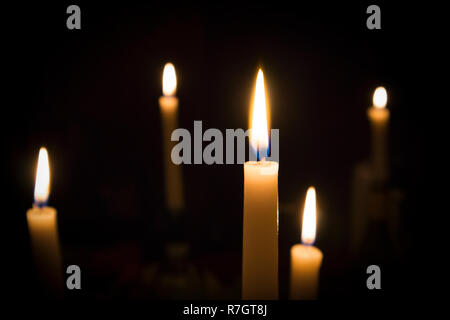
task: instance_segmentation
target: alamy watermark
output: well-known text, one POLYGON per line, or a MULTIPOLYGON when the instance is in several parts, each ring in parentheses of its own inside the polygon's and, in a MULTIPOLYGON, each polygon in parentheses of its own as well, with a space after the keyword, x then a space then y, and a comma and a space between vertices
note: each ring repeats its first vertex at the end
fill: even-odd
POLYGON ((80 30, 81 28, 81 10, 79 6, 77 5, 71 5, 67 7, 66 12, 66 13, 71 15, 67 17, 66 23, 66 27, 70 30, 75 30, 73 29, 80 30))
POLYGON ((379 266, 377 265, 371 265, 367 267, 366 272, 366 273, 371 275, 367 278, 366 285, 369 290, 372 290, 377 289, 377 290, 381 289, 381 270, 379 266))
POLYGON ((81 288, 81 270, 79 266, 77 265, 71 265, 67 267, 66 272, 69 275, 66 280, 66 285, 67 289, 71 290, 75 289, 80 290, 81 288))
MULTIPOLYGON (((171 155, 171 159, 173 163, 177 165, 182 164, 243 164, 246 160, 246 140, 250 135, 251 129, 245 131, 242 129, 225 129, 225 139, 222 132, 218 129, 214 128, 210 128, 203 132, 202 125, 202 121, 194 121, 194 134, 192 139, 191 133, 187 129, 181 128, 175 129, 171 135, 171 141, 179 142, 172 148, 171 155), (203 148, 203 142, 209 143, 203 148), (224 139, 225 141, 225 149, 224 146, 224 139)), ((248 157, 250 161, 263 160, 279 162, 279 129, 270 129, 269 146, 260 148, 256 150, 248 142, 248 157)))

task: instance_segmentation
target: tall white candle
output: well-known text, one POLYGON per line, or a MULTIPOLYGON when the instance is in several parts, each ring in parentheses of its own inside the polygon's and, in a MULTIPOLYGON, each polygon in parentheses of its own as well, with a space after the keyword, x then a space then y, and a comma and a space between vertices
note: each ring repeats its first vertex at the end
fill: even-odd
POLYGON ((63 291, 63 274, 58 234, 57 215, 57 211, 53 208, 46 205, 49 196, 50 174, 47 149, 41 148, 39 152, 38 165, 37 164, 35 190, 33 207, 27 211, 27 220, 30 236, 32 250, 39 278, 49 293, 55 296, 59 296, 63 291))
POLYGON ((182 181, 182 175, 180 166, 173 163, 171 159, 171 151, 174 145, 174 144, 171 140, 171 134, 178 126, 178 98, 175 96, 177 84, 175 69, 172 63, 167 63, 164 68, 163 75, 163 95, 159 99, 159 105, 161 114, 164 162, 166 206, 171 212, 176 213, 184 209, 184 199, 182 181))
POLYGON ((367 112, 371 127, 372 147, 372 168, 373 178, 376 183, 385 183, 389 176, 388 157, 388 150, 387 141, 389 116, 390 116, 389 110, 386 108, 387 98, 387 93, 384 87, 377 87, 373 96, 373 106, 369 108, 367 112))
POLYGON ((268 144, 268 129, 264 81, 263 72, 259 70, 256 83, 253 105, 251 126, 250 142, 255 151, 260 153, 261 161, 249 161, 244 164, 244 202, 243 237, 242 299, 278 299, 278 162, 265 161, 268 144))

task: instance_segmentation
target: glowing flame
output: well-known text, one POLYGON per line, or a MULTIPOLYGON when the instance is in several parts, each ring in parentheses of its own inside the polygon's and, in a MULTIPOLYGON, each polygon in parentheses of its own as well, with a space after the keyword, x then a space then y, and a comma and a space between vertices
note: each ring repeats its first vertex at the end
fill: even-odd
POLYGON ((39 151, 38 163, 37 165, 35 186, 34 195, 35 204, 40 205, 44 204, 47 202, 49 194, 50 176, 49 163, 48 158, 48 154, 46 148, 41 147, 39 151))
POLYGON ((166 96, 171 96, 175 94, 176 92, 177 82, 175 70, 174 65, 171 63, 167 63, 164 68, 163 75, 163 94, 166 96))
POLYGON ((251 119, 251 124, 250 143, 253 149, 257 152, 261 152, 263 159, 267 154, 268 144, 268 127, 267 114, 266 97, 263 72, 259 69, 257 77, 254 96, 251 119))
POLYGON ((373 98, 373 105, 377 108, 385 108, 387 101, 387 93, 385 88, 383 87, 379 87, 374 91, 373 98))
POLYGON ((314 187, 309 187, 306 197, 304 209, 303 213, 302 234, 301 238, 303 244, 307 245, 311 245, 315 242, 316 228, 316 193, 314 187))

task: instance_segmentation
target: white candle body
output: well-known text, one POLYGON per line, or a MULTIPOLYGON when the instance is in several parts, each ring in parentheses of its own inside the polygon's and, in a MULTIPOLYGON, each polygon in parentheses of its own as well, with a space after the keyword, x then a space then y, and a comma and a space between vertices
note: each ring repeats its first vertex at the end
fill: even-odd
POLYGON ((63 274, 61 256, 58 233, 57 220, 57 212, 53 207, 32 208, 27 211, 27 220, 33 254, 39 277, 43 284, 49 291, 52 295, 59 296, 63 291, 63 274))
POLYGON ((182 175, 180 166, 173 163, 171 159, 171 152, 175 143, 171 141, 171 135, 174 130, 177 129, 178 123, 178 99, 173 96, 162 96, 159 100, 159 104, 161 113, 162 125, 162 130, 164 161, 166 201, 166 205, 169 210, 173 212, 180 212, 184 207, 184 199, 182 187, 182 175))
POLYGON ((249 161, 244 164, 244 206, 243 229, 243 242, 242 299, 278 299, 278 162, 263 161, 257 162, 253 161, 249 161))
POLYGON ((291 247, 290 295, 290 299, 301 300, 312 300, 317 299, 319 279, 319 272, 323 256, 322 252, 317 248, 313 246, 309 246, 298 244, 291 247))
POLYGON ((383 183, 387 181, 389 175, 388 160, 388 153, 387 138, 388 132, 389 110, 385 108, 380 108, 372 107, 368 109, 368 117, 370 121, 372 141, 372 162, 373 178, 376 183, 383 183))

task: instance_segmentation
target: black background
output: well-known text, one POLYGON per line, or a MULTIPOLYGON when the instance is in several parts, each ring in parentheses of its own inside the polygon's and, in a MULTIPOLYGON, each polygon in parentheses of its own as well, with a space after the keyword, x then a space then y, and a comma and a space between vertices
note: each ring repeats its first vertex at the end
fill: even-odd
MULTIPOLYGON (((423 82, 417 75, 426 67, 421 62, 429 36, 425 28, 413 28, 419 9, 401 4, 381 4, 382 30, 367 30, 366 25, 368 3, 352 4, 283 5, 255 4, 204 5, 97 3, 80 2, 82 30, 67 30, 65 8, 73 3, 13 5, 4 12, 7 29, 6 42, 9 100, 3 107, 5 175, 8 189, 3 208, 12 218, 13 241, 8 244, 13 254, 10 265, 14 270, 15 295, 37 296, 40 291, 35 279, 25 214, 32 204, 36 161, 40 145, 48 148, 51 164, 52 186, 49 204, 58 209, 59 229, 66 264, 90 265, 93 252, 123 252, 122 261, 110 268, 129 268, 128 264, 162 259, 164 242, 173 235, 164 220, 164 185, 159 111, 157 101, 161 93, 162 68, 168 60, 174 63, 178 76, 179 124, 193 133, 193 120, 203 120, 203 129, 247 128, 249 104, 257 68, 263 66, 271 105, 271 127, 280 129, 280 161, 279 182, 280 218, 280 297, 286 298, 289 267, 289 247, 299 241, 298 216, 283 215, 283 205, 296 204, 299 212, 308 185, 316 185, 321 213, 318 228, 316 246, 322 249, 325 257, 321 275, 321 298, 410 295, 411 279, 419 267, 412 263, 418 245, 422 205, 424 144, 421 100, 417 94, 423 82), (387 253, 391 248, 378 242, 382 235, 371 235, 371 241, 379 244, 382 261, 366 252, 354 258, 349 254, 350 204, 350 179, 354 165, 369 157, 370 135, 366 111, 371 102, 373 90, 380 85, 386 86, 389 96, 391 186, 405 192, 400 229, 402 241, 402 252, 387 253), (383 272, 383 290, 378 294, 365 289, 365 269, 370 263, 381 264, 383 272)), ((243 174, 242 165, 190 165, 183 167, 187 204, 184 235, 192 245, 192 260, 213 270, 224 284, 240 277, 242 232, 243 174)), ((94 271, 86 284, 86 297, 129 297, 127 291, 108 293, 109 284, 99 283, 94 271)))

